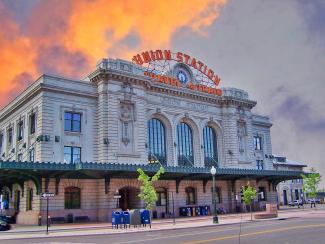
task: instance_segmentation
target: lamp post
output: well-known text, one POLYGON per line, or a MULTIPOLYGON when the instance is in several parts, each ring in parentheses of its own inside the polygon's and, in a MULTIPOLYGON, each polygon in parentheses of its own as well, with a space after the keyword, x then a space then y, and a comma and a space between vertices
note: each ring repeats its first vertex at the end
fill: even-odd
POLYGON ((216 168, 213 166, 212 166, 210 171, 212 176, 213 182, 213 199, 214 211, 213 222, 214 224, 218 223, 217 209, 216 204, 216 191, 215 182, 216 168))

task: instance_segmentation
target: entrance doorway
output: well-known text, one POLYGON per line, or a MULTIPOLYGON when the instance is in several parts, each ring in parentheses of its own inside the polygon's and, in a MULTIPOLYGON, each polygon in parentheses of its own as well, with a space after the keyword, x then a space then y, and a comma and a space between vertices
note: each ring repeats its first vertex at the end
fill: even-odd
POLYGON ((285 190, 283 190, 283 197, 284 205, 287 205, 288 204, 287 195, 287 191, 285 190))
POLYGON ((119 190, 119 194, 121 197, 119 200, 119 207, 124 211, 126 211, 128 209, 132 209, 141 208, 141 202, 139 197, 138 196, 140 192, 141 191, 137 188, 133 187, 124 187, 119 190))

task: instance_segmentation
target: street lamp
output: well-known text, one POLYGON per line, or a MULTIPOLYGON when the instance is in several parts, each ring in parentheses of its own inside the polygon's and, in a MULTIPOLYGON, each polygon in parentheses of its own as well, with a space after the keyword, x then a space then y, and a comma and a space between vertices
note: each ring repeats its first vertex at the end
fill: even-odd
POLYGON ((218 223, 217 209, 216 204, 216 191, 215 182, 216 168, 213 166, 212 166, 210 171, 213 179, 213 197, 214 211, 213 222, 214 224, 218 223))

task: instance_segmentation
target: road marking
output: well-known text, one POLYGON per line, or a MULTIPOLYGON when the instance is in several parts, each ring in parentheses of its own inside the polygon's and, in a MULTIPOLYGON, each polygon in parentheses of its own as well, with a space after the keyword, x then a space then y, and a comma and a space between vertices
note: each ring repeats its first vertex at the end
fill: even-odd
MULTIPOLYGON (((241 237, 252 236, 264 234, 274 233, 275 232, 279 232, 296 229, 308 228, 325 227, 325 224, 316 224, 312 225, 306 225, 287 227, 274 229, 262 231, 255 232, 243 234, 241 234, 241 237)), ((239 237, 238 234, 236 235, 231 235, 215 238, 203 240, 189 242, 185 242, 182 244, 192 244, 205 243, 215 241, 230 239, 238 238, 239 237)))
MULTIPOLYGON (((239 223, 236 223, 236 227, 227 228, 218 230, 213 229, 215 230, 203 231, 195 232, 191 231, 190 233, 179 234, 175 235, 163 236, 154 238, 150 238, 139 240, 130 241, 124 242, 119 242, 115 244, 117 244, 139 243, 151 241, 164 239, 168 239, 180 237, 193 236, 199 234, 205 234, 223 232, 228 231, 239 230, 239 223)), ((252 223, 248 223, 251 225, 246 226, 242 226, 242 229, 247 229, 257 227, 261 227, 261 223, 255 223, 257 224, 252 223)), ((268 223, 270 224, 263 223, 263 227, 267 226, 278 225, 284 224, 284 222, 274 222, 268 223)), ((288 219, 288 222, 285 222, 286 224, 290 221, 288 219)), ((244 224, 246 223, 242 223, 242 225, 244 224)), ((218 227, 217 225, 214 227, 218 227)), ((238 237, 238 233, 236 236, 238 237)), ((173 229, 176 230, 178 229, 173 229)))

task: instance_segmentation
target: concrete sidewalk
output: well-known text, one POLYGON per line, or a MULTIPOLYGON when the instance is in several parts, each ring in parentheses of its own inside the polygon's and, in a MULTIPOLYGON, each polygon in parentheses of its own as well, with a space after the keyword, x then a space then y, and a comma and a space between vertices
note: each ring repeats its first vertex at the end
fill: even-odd
MULTIPOLYGON (((216 226, 216 225, 212 223, 212 216, 206 216, 202 217, 176 218, 176 224, 174 225, 172 219, 166 219, 152 222, 152 228, 146 227, 133 228, 133 227, 125 229, 112 229, 112 225, 109 223, 96 223, 74 224, 69 224, 55 225, 50 227, 50 235, 45 234, 46 226, 28 226, 14 225, 11 231, 4 232, 0 232, 0 240, 11 239, 47 237, 72 236, 90 235, 111 234, 115 234, 152 231, 189 228, 216 226)), ((301 211, 279 211, 279 215, 277 219, 297 218, 304 217, 325 217, 325 209, 301 209, 301 211)), ((241 214, 237 214, 219 215, 219 225, 228 225, 250 222, 250 213, 245 213, 241 214)), ((262 222, 267 220, 253 220, 262 222)), ((268 219, 271 220, 275 219, 268 219)))

